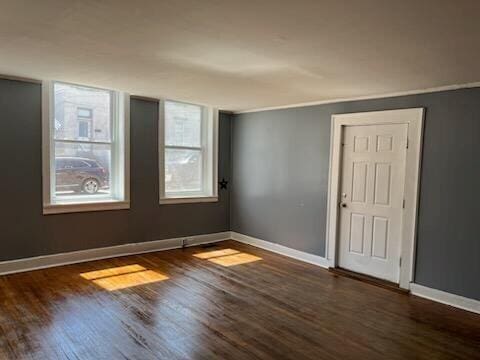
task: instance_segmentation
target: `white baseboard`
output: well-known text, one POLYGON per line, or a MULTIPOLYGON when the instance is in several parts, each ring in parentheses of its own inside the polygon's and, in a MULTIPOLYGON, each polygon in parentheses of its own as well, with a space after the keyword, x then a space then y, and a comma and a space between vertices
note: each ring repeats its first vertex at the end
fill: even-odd
POLYGON ((0 275, 4 275, 41 269, 84 262, 109 258, 173 249, 181 248, 184 240, 186 240, 186 246, 191 246, 227 240, 231 238, 229 230, 226 232, 200 235, 152 241, 148 242, 123 244, 116 246, 92 249, 49 255, 22 259, 0 262, 0 275))
POLYGON ((449 293, 439 290, 420 285, 415 283, 410 283, 410 289, 412 294, 417 296, 438 302, 455 307, 472 312, 480 314, 480 301, 478 300, 472 299, 449 293))
POLYGON ((326 258, 316 255, 297 250, 281 245, 262 240, 249 236, 235 232, 231 232, 231 238, 236 241, 247 244, 257 247, 292 258, 315 265, 325 268, 329 268, 330 265, 328 260, 326 258))
MULTIPOLYGON (((0 275, 4 275, 66 265, 104 259, 181 248, 185 240, 187 246, 191 246, 222 241, 230 239, 257 247, 327 269, 330 265, 326 258, 297 250, 288 247, 234 232, 225 232, 159 240, 147 242, 124 244, 116 246, 70 252, 8 261, 0 262, 0 275)), ((434 289, 417 284, 411 282, 410 289, 412 294, 421 297, 469 311, 480 314, 480 301, 434 289)))
MULTIPOLYGON (((293 249, 280 245, 235 232, 231 232, 231 239, 236 241, 254 246, 305 262, 326 268, 329 268, 330 263, 326 258, 293 249)), ((423 286, 415 283, 410 283, 410 289, 412 294, 421 297, 465 310, 480 314, 480 301, 468 298, 423 286)))

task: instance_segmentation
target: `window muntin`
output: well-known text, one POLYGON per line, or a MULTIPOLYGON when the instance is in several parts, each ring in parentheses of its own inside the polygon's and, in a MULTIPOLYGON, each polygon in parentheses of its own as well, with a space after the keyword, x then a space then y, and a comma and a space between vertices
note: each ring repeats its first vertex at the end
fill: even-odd
POLYGON ((162 123, 160 127, 162 148, 161 155, 161 200, 184 198, 216 198, 216 141, 217 121, 214 110, 203 106, 173 101, 166 101, 161 104, 162 108, 160 113, 163 114, 162 123))
POLYGON ((51 165, 45 165, 47 184, 44 188, 44 202, 46 207, 87 203, 91 204, 107 202, 123 202, 128 201, 127 177, 126 142, 128 135, 126 103, 127 96, 113 91, 57 82, 47 84, 49 101, 43 104, 48 107, 48 132, 44 132, 48 138, 45 142, 49 144, 48 159, 43 158, 51 165))

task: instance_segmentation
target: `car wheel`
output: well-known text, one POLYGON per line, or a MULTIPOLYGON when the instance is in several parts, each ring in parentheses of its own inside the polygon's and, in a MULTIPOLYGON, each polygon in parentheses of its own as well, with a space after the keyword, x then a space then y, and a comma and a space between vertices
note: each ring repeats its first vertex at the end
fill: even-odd
POLYGON ((91 178, 84 181, 82 188, 83 191, 88 194, 94 194, 98 192, 100 185, 99 187, 99 182, 95 179, 91 178))

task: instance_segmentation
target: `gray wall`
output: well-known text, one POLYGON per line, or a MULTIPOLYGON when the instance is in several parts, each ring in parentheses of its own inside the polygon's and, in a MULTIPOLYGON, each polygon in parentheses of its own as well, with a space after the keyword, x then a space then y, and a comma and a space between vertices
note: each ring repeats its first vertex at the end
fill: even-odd
POLYGON ((2 191, 0 255, 0 261, 113 245, 232 230, 322 256, 325 251, 325 226, 331 114, 414 107, 426 107, 426 117, 415 281, 420 284, 480 300, 480 237, 477 230, 477 216, 480 212, 480 175, 478 138, 480 134, 480 88, 384 99, 343 103, 237 115, 231 122, 231 115, 222 114, 220 120, 220 142, 219 177, 234 178, 231 207, 228 191, 221 190, 219 203, 158 206, 157 103, 132 99, 131 106, 131 210, 52 215, 42 216, 41 164, 41 89, 39 84, 0 80, 0 120, 3 128, 0 134, 0 183, 2 191), (230 164, 230 130, 232 130, 232 160, 230 164))
MULTIPOLYGON (((0 134, 0 152, 2 156, 0 163, 1 206, 0 229, 0 261, 85 249, 185 236, 229 231, 229 191, 219 190, 220 199, 219 203, 167 205, 159 206, 157 132, 158 104, 154 102, 131 99, 131 210, 125 210, 55 215, 42 215, 41 112, 41 86, 37 84, 5 80, 0 80, 0 119, 2 127, 0 134)), ((229 179, 230 165, 230 115, 220 114, 219 177, 229 179)))
POLYGON ((426 112, 418 232, 415 282, 423 285, 480 300, 480 235, 478 228, 480 209, 480 145, 480 88, 364 101, 351 102, 241 114, 235 116, 232 127, 232 179, 231 227, 234 231, 321 256, 325 255, 325 232, 330 140, 331 114, 417 107, 426 107, 426 112))

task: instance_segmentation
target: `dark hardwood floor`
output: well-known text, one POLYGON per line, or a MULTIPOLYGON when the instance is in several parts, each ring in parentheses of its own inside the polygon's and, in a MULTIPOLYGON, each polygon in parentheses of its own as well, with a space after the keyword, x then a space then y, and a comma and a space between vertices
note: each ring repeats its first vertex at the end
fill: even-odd
POLYGON ((480 316, 413 296, 398 293, 352 279, 335 275, 324 269, 228 240, 211 248, 199 247, 104 260, 0 277, 0 359, 296 359, 480 359, 480 316))

